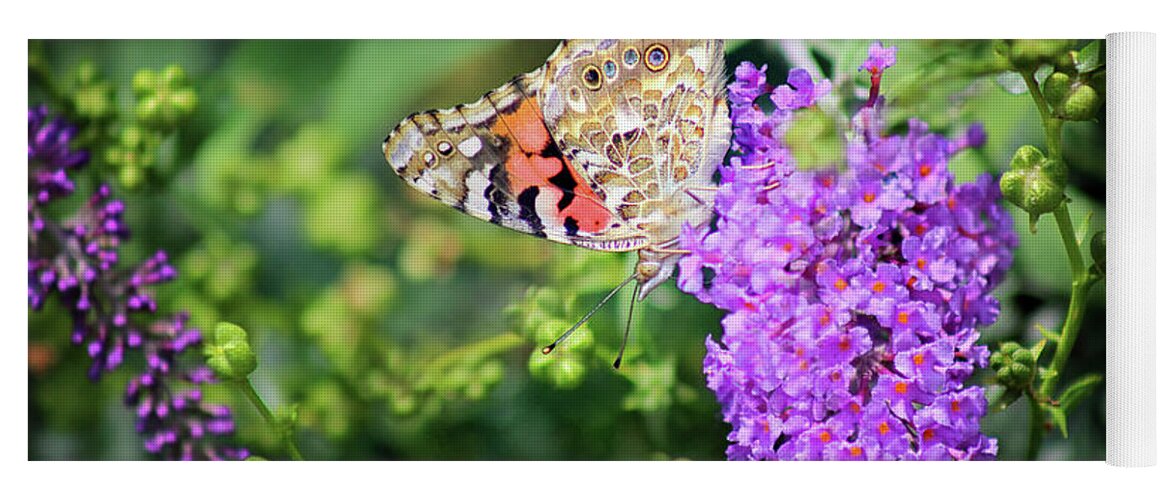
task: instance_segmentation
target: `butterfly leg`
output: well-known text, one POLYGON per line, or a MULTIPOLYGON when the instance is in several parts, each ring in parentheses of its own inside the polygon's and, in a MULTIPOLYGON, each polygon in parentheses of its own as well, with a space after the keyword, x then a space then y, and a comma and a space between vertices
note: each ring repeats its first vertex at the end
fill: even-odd
POLYGON ((695 187, 691 188, 685 188, 684 191, 687 195, 710 212, 715 214, 715 209, 712 202, 701 198, 695 191, 703 193, 714 193, 719 189, 715 187, 695 187))
POLYGON ((613 364, 614 369, 619 369, 629 337, 635 303, 640 293, 642 285, 640 283, 635 289, 631 299, 628 311, 628 320, 625 329, 622 342, 617 356, 613 364))
POLYGON ((616 294, 623 288, 639 276, 636 274, 632 274, 616 287, 591 310, 576 323, 553 342, 542 349, 542 354, 549 354, 561 343, 566 339, 581 326, 587 322, 592 316, 616 294))

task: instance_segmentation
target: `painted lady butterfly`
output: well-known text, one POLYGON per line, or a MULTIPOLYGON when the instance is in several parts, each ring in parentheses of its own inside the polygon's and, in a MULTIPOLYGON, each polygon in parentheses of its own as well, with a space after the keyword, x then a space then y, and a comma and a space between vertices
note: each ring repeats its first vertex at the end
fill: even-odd
MULTIPOLYGON (((710 220, 715 187, 713 175, 730 145, 731 125, 726 101, 723 42, 715 40, 569 40, 561 43, 541 68, 519 76, 474 103, 414 114, 403 120, 383 142, 384 155, 394 171, 415 188, 474 217, 557 242, 608 252, 638 251, 636 271, 576 325, 543 350, 547 354, 624 286, 635 280, 638 301, 671 276, 683 251, 676 248, 682 225, 705 226, 710 220)), ((619 365, 629 331, 629 322, 615 366, 619 365)))

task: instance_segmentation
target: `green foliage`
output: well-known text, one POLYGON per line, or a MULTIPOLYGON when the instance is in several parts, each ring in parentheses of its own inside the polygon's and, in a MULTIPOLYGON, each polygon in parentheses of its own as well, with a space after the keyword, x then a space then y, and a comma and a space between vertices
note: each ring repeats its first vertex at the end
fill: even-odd
MULTIPOLYGON (((666 283, 636 307, 623 368, 611 369, 625 327, 628 292, 621 293, 551 355, 540 351, 632 271, 632 257, 567 247, 476 221, 413 191, 393 175, 379 151, 383 136, 408 113, 466 102, 542 63, 555 44, 550 41, 124 41, 29 42, 29 103, 46 102, 85 127, 84 145, 95 153, 79 179, 79 192, 101 180, 115 183, 135 235, 126 245, 127 262, 164 248, 178 265, 179 279, 159 289, 160 310, 187 310, 209 341, 209 355, 227 376, 247 375, 259 398, 279 409, 273 421, 311 459, 723 459, 728 431, 702 373, 706 335, 720 336, 720 314, 666 283), (215 328, 226 320, 249 332, 245 341, 229 327, 215 328)), ((972 121, 985 124, 988 146, 960 154, 950 166, 961 182, 1003 171, 1019 146, 1042 138, 1030 97, 1006 93, 994 80, 1009 67, 988 41, 889 41, 899 47, 899 62, 884 78, 890 129, 901 129, 912 116, 922 117, 937 132, 959 137, 972 121)), ((29 458, 138 458, 128 411, 119 402, 125 382, 112 377, 96 387, 85 379, 86 355, 69 342, 69 314, 53 308, 29 315, 29 458)), ((1069 270, 1060 259, 1063 241, 1043 230, 1031 238, 1016 211, 1022 246, 1002 294, 995 340, 1033 346, 1038 336, 1026 324, 1054 325, 1053 315, 1068 301, 1069 270)), ((846 118, 866 98, 853 78, 870 41, 809 41, 837 85, 831 100, 787 133, 804 165, 835 161, 843 155, 832 137, 849 129, 846 118)), ((1088 212, 1104 213, 1104 181, 1097 158, 1104 154, 1104 124, 1090 120, 1068 130, 1082 137, 1064 159, 1069 168, 1065 191, 1077 221, 1088 212)), ((205 399, 233 406, 239 443, 272 460, 291 457, 283 436, 252 407, 251 397, 231 385, 207 391, 205 399)), ((1048 453, 1073 460, 1104 457, 1104 424, 1095 421, 1102 392, 1087 391, 1064 409, 1079 445, 1050 440, 1048 453)), ((1105 299, 1098 293, 1088 303, 1082 342, 1066 366, 1073 374, 1102 369, 1105 299)), ((744 60, 769 64, 771 83, 780 83, 790 66, 774 42, 750 41, 729 45, 729 68, 744 60)), ((1023 457, 1019 403, 985 420, 985 432, 1000 439, 1003 458, 1023 457)), ((1055 69, 1093 86, 1104 70, 1085 47, 1055 69)), ((1021 59, 1074 51, 1078 44, 1014 49, 1021 59)), ((988 369, 976 377, 991 386, 997 372, 988 369)), ((1100 216, 1086 234, 1102 230, 1100 216)))

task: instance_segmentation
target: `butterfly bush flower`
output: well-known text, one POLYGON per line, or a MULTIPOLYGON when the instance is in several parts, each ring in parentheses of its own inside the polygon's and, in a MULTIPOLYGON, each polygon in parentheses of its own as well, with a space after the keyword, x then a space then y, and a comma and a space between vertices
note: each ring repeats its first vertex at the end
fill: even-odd
POLYGON ((228 408, 202 402, 200 386, 213 381, 207 366, 185 367, 179 360, 180 354, 201 345, 201 332, 186 326, 186 315, 181 313, 169 319, 159 319, 150 287, 176 278, 176 271, 161 250, 133 269, 119 269, 119 247, 130 235, 122 219, 124 202, 112 198, 111 188, 102 184, 75 213, 57 222, 44 211, 55 201, 72 194, 76 187, 68 172, 82 167, 89 160, 89 153, 70 149, 77 130, 60 118, 50 120, 46 106, 29 109, 28 296, 31 309, 40 310, 53 295, 71 314, 73 321, 71 341, 84 347, 92 362, 88 375, 93 381, 121 366, 129 349, 142 351, 146 361, 146 371, 130 381, 125 403, 137 410, 137 431, 144 436, 146 451, 167 459, 242 459, 248 456, 247 450, 226 446, 215 437, 233 433, 233 422, 228 408))
MULTIPOLYGON (((970 184, 956 186, 946 164, 957 151, 984 143, 983 128, 973 127, 963 138, 952 141, 929 132, 925 123, 912 121, 905 135, 882 136, 881 98, 873 97, 854 119, 844 169, 798 170, 781 137, 796 111, 811 106, 829 91, 828 82, 814 82, 803 69, 790 72, 787 85, 768 90, 764 71, 746 62, 736 69, 736 81, 729 86, 736 156, 721 171, 722 185, 714 205, 719 216, 715 231, 685 227, 681 247, 693 252, 680 262, 679 286, 686 292, 726 310, 721 339, 708 338, 705 375, 732 427, 727 455, 733 459, 859 460, 957 460, 994 458, 998 443, 980 433, 979 422, 987 407, 983 388, 963 385, 974 369, 988 363, 988 348, 976 344, 979 327, 994 322, 1000 309, 991 291, 1008 269, 1017 240, 994 180, 986 174, 970 184), (765 114, 754 102, 767 93, 778 109, 765 114)), ((876 87, 883 71, 894 63, 895 49, 874 45, 861 69, 871 72, 876 87)))

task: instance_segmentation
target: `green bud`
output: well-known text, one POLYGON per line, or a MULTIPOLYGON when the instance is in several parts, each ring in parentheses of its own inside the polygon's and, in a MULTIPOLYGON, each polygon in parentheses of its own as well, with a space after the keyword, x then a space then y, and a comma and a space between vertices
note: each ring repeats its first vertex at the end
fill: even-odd
POLYGON ((246 331, 238 326, 230 323, 222 322, 216 325, 212 342, 205 347, 204 353, 207 359, 207 364, 217 375, 226 380, 243 381, 256 369, 258 364, 256 356, 249 344, 246 331))
POLYGON ((1054 211, 1065 199, 1064 189, 1067 181, 1067 169, 1063 163, 1046 158, 1041 151, 1029 144, 1018 149, 1011 161, 1010 170, 1004 173, 1000 180, 1000 187, 1005 199, 1032 215, 1033 224, 1039 216, 1054 211))
POLYGON ((1099 231, 1092 236, 1090 243, 1091 254, 1099 274, 1105 275, 1106 271, 1106 239, 1104 231, 1099 231))
POLYGON ((124 128, 120 131, 114 144, 110 145, 104 152, 106 162, 119 168, 118 175, 123 185, 129 188, 136 187, 142 181, 146 168, 154 165, 160 140, 157 133, 145 130, 136 125, 132 125, 124 128))
POLYGON ((197 94, 190 87, 186 74, 181 66, 173 65, 158 73, 148 70, 141 70, 134 75, 132 84, 137 100, 135 107, 136 117, 140 123, 156 129, 171 129, 193 113, 198 104, 197 94))
POLYGON ((118 173, 118 179, 123 186, 130 189, 136 188, 142 181, 143 175, 142 169, 139 166, 131 164, 133 165, 127 165, 121 168, 118 173))
POLYGON ((557 354, 544 355, 540 350, 534 350, 529 361, 529 371, 537 378, 548 382, 561 389, 568 389, 576 387, 581 384, 587 371, 580 357, 571 352, 561 351, 557 354))
POLYGON ((151 92, 156 85, 156 75, 152 70, 142 69, 135 73, 132 79, 132 88, 135 94, 142 94, 151 92))
POLYGON ((136 106, 136 117, 140 120, 145 122, 153 120, 160 114, 160 109, 163 104, 159 98, 153 95, 149 95, 139 100, 136 106))
POLYGON ((168 87, 181 87, 187 85, 187 78, 185 72, 181 66, 177 65, 172 65, 164 69, 161 76, 162 84, 168 87))
POLYGON ((1043 89, 1043 94, 1047 102, 1054 107, 1060 106, 1068 95, 1073 84, 1073 80, 1068 74, 1059 72, 1051 74, 1045 81, 1043 89))
POLYGON ((1031 352, 1026 349, 1021 349, 1014 351, 1011 355, 1011 359, 1014 364, 1020 365, 1030 369, 1035 366, 1035 360, 1031 352))
POLYGON ((100 121, 112 116, 115 108, 113 86, 109 83, 101 79, 96 65, 89 61, 84 61, 75 68, 73 78, 73 92, 70 96, 77 114, 84 118, 95 121, 100 121))
POLYGON ((1071 45, 1070 40, 1048 39, 1017 39, 1008 41, 1008 51, 1007 56, 1014 65, 1019 68, 1032 68, 1044 62, 1056 62, 1071 45))
POLYGON ((1021 381, 1013 385, 1020 385, 1027 382, 1030 378, 1033 371, 1028 367, 1022 364, 1013 363, 1010 367, 1011 378, 1016 381, 1021 381))
POLYGON ((998 382, 1011 389, 1021 389, 1029 385, 1032 381, 1036 372, 1036 361, 1031 351, 1014 342, 1005 342, 990 358, 990 365, 996 372, 998 382))
POLYGON ((1095 117, 1102 102, 1102 98, 1099 92, 1090 85, 1078 82, 1073 85, 1063 102, 1055 108, 1055 115, 1060 118, 1071 121, 1086 121, 1091 120, 1095 117))
POLYGON ((1001 384, 1012 387, 1016 384, 1008 383, 1014 379, 1012 365, 1007 365, 1002 367, 997 370, 997 379, 1001 384))
POLYGON ((198 98, 195 92, 189 88, 178 90, 170 95, 169 104, 174 108, 176 112, 184 116, 193 113, 198 104, 198 98))
POLYGON ((1058 71, 1065 73, 1072 73, 1077 72, 1076 66, 1077 64, 1077 52, 1072 50, 1063 52, 1054 62, 1054 65, 1058 71))

